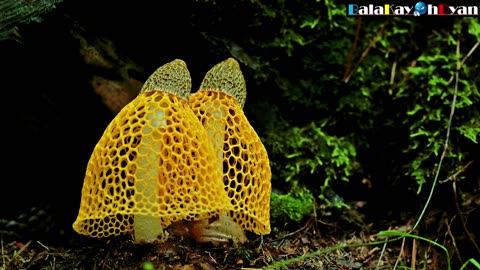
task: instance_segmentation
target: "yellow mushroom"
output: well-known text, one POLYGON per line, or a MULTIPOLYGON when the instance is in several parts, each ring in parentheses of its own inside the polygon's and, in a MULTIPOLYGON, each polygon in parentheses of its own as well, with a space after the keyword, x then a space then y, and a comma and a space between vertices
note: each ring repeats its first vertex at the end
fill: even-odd
POLYGON ((163 230, 173 222, 184 220, 196 220, 209 218, 221 209, 227 208, 232 209, 230 200, 226 195, 221 177, 221 172, 214 161, 215 155, 206 133, 198 119, 191 110, 188 103, 191 85, 190 75, 183 60, 175 60, 158 68, 147 80, 138 96, 121 110, 108 126, 94 149, 87 166, 78 216, 72 227, 79 233, 93 237, 104 237, 134 233, 135 241, 139 243, 165 239, 166 235, 163 230))
MULTIPOLYGON (((232 57, 218 64, 208 71, 198 91, 190 96, 190 106, 205 128, 216 153, 217 165, 223 172, 223 182, 234 210, 230 211, 226 210, 228 217, 244 230, 252 231, 257 234, 270 234, 270 213, 271 171, 267 151, 257 134, 248 121, 242 109, 246 98, 246 84, 238 63, 232 57)), ((203 221, 204 230, 198 233, 197 240, 204 241, 217 240, 230 232, 238 234, 236 228, 227 221, 225 215, 220 215, 216 224, 209 224, 203 221), (219 223, 228 225, 232 229, 218 229, 216 233, 212 231, 219 227, 219 223)), ((240 236, 232 236, 242 243, 246 239, 240 236)))

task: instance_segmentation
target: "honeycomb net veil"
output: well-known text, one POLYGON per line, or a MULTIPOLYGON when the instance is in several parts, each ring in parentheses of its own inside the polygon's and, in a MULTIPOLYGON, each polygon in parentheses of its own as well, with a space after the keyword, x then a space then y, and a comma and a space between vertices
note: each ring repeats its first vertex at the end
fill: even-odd
POLYGON ((148 91, 139 94, 135 99, 122 109, 108 126, 96 145, 88 163, 83 186, 79 214, 72 227, 79 233, 93 237, 104 237, 131 233, 134 229, 134 215, 145 215, 159 218, 164 229, 173 222, 183 220, 196 220, 210 217, 222 209, 232 209, 230 199, 226 196, 220 170, 211 160, 215 159, 213 150, 207 143, 207 135, 201 124, 191 110, 186 100, 173 94, 160 91, 148 91))

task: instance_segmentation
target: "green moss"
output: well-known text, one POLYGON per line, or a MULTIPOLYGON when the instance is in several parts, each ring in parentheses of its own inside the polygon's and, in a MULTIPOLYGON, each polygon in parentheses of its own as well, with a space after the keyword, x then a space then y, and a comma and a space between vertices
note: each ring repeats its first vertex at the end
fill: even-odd
POLYGON ((301 189, 294 193, 284 194, 272 193, 271 200, 271 217, 274 222, 281 222, 288 223, 292 221, 297 222, 302 221, 305 217, 310 216, 313 210, 313 196, 311 192, 306 189, 301 189))

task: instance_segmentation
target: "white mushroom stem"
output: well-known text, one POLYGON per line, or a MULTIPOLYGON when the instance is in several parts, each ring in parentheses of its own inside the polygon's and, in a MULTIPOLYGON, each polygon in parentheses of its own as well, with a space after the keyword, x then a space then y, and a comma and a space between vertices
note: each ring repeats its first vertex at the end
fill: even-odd
MULTIPOLYGON (((136 172, 136 179, 143 179, 145 182, 137 181, 135 185, 136 191, 135 195, 136 203, 140 203, 145 204, 147 208, 155 205, 157 197, 160 191, 158 179, 160 170, 159 161, 159 157, 152 148, 153 143, 153 139, 152 133, 164 132, 167 125, 166 116, 168 108, 163 108, 159 110, 147 110, 146 120, 150 123, 144 127, 142 131, 142 137, 138 147, 139 159, 139 165, 136 172)), ((190 98, 191 80, 189 72, 184 61, 177 59, 160 67, 149 77, 140 90, 140 94, 155 91, 172 94, 186 101, 190 98)), ((136 243, 145 242, 152 242, 156 240, 165 241, 166 235, 163 231, 162 217, 156 217, 148 215, 137 215, 134 215, 134 235, 136 243)))
MULTIPOLYGON (((228 58, 228 59, 216 65, 208 71, 200 86, 200 91, 214 91, 225 94, 234 98, 242 108, 244 104, 246 96, 246 84, 238 63, 234 58, 228 58)), ((207 121, 204 125, 206 128, 211 142, 216 152, 217 152, 218 166, 223 173, 223 155, 224 139, 226 127, 226 123, 223 122, 226 117, 227 112, 222 109, 220 105, 216 104, 205 108, 205 112, 207 116, 207 121)))
MULTIPOLYGON (((242 108, 244 104, 246 95, 246 89, 245 82, 237 61, 232 58, 229 58, 210 69, 203 80, 199 91, 215 91, 219 96, 226 95, 234 98, 242 108)), ((211 105, 204 105, 203 109, 205 117, 204 127, 206 130, 210 141, 217 155, 217 165, 223 175, 224 150, 227 125, 225 121, 228 112, 219 103, 211 105)), ((225 210, 221 212, 218 220, 210 224, 203 223, 203 229, 200 229, 199 233, 196 237, 198 241, 212 240, 217 241, 216 237, 233 239, 235 243, 238 242, 245 242, 246 238, 241 227, 235 222, 229 218, 225 210)))
MULTIPOLYGON (((158 164, 158 157, 152 149, 152 142, 151 133, 158 132, 159 129, 165 129, 167 124, 164 111, 158 111, 146 114, 146 118, 150 125, 142 129, 142 139, 138 147, 138 150, 140 157, 138 161, 140 165, 136 172, 136 179, 143 179, 146 181, 139 181, 136 185, 136 196, 135 201, 148 205, 156 205, 156 199, 159 193, 158 178, 160 166, 152 166, 152 164, 158 164)), ((157 217, 148 215, 134 215, 134 234, 135 242, 140 243, 150 243, 156 240, 162 241, 165 237, 162 226, 161 217, 157 217)))
POLYGON ((217 154, 217 165, 223 176, 223 162, 224 152, 223 154, 224 139, 226 126, 223 122, 226 116, 226 112, 217 104, 206 108, 206 114, 211 117, 207 117, 206 123, 204 125, 206 129, 209 138, 214 150, 217 154))

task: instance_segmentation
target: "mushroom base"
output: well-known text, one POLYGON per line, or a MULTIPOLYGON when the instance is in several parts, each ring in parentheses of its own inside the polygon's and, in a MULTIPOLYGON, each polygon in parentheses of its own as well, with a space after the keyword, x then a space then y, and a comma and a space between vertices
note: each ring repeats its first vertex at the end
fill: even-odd
POLYGON ((226 243, 231 241, 235 244, 241 244, 247 241, 247 239, 244 230, 225 213, 221 213, 216 219, 205 219, 197 221, 192 221, 187 223, 179 222, 173 224, 167 229, 173 234, 180 236, 189 237, 195 239, 196 242, 201 243, 205 243, 210 242, 215 245, 219 245, 221 243, 226 243))
POLYGON ((135 215, 134 220, 134 238, 136 243, 152 243, 156 241, 164 242, 168 236, 163 230, 161 223, 161 217, 156 217, 144 215, 135 215))

